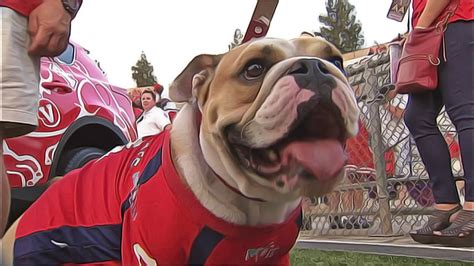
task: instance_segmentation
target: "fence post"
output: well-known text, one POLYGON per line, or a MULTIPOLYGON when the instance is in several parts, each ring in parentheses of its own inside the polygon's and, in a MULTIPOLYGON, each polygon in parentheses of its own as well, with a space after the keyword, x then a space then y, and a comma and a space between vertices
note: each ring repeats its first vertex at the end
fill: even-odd
POLYGON ((381 225, 381 231, 382 235, 393 235, 392 221, 387 186, 386 165, 384 155, 385 152, 382 137, 382 123, 380 115, 380 106, 382 98, 378 97, 381 86, 378 80, 378 76, 376 73, 376 65, 372 65, 370 61, 366 66, 368 75, 366 78, 367 84, 372 89, 368 96, 373 100, 368 104, 369 110, 370 123, 368 129, 370 137, 370 145, 373 152, 373 157, 376 173, 377 199, 379 207, 378 212, 378 216, 380 217, 381 225))

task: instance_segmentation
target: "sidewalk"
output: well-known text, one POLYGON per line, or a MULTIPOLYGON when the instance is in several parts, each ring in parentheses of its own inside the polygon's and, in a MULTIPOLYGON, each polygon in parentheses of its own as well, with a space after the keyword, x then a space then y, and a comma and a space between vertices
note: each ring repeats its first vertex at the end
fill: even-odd
POLYGON ((414 242, 409 236, 386 237, 348 236, 327 236, 319 237, 300 235, 296 247, 306 249, 315 249, 333 251, 347 251, 376 254, 380 255, 403 256, 421 258, 433 259, 452 260, 470 262, 474 262, 474 248, 453 248, 436 245, 425 245, 414 242))

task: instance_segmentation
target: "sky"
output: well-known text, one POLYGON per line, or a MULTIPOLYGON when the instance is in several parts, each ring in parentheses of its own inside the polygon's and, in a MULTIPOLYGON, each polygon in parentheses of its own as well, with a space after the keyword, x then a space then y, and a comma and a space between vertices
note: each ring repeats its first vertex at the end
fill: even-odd
MULTIPOLYGON (((72 24, 71 40, 79 44, 91 52, 91 57, 99 61, 102 68, 106 73, 111 83, 124 88, 136 87, 132 74, 131 68, 140 58, 141 52, 144 51, 148 60, 154 67, 154 73, 158 80, 165 88, 165 97, 168 86, 194 56, 204 53, 219 54, 227 51, 229 43, 233 40, 234 30, 239 27, 244 33, 247 27, 257 1, 253 0, 120 0, 84 0, 81 9, 72 24)), ((298 36, 303 31, 319 31, 318 15, 326 14, 325 5, 326 0, 280 0, 271 24, 267 36, 290 39, 298 36)), ((362 32, 365 37, 364 47, 389 41, 407 30, 406 21, 398 22, 387 19, 386 15, 392 0, 348 0, 356 8, 356 18, 362 23, 362 32)))

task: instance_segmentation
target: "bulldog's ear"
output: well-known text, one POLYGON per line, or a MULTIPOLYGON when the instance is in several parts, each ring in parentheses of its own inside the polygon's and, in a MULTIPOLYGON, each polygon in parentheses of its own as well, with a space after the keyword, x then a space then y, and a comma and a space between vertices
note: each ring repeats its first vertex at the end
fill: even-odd
POLYGON ((193 96, 193 90, 204 82, 208 77, 210 73, 210 70, 215 68, 219 62, 223 55, 215 55, 203 54, 195 57, 186 67, 175 79, 170 86, 169 91, 170 98, 174 101, 179 102, 185 102, 190 100, 193 96))

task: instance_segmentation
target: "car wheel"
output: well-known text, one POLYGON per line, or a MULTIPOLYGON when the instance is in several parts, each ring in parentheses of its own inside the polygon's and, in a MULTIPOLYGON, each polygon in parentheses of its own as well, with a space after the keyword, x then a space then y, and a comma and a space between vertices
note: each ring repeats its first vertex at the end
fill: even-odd
POLYGON ((65 156, 63 157, 61 166, 59 172, 58 170, 58 175, 63 175, 75 169, 79 168, 83 166, 88 162, 92 160, 96 159, 104 155, 107 152, 99 148, 93 147, 79 147, 70 150, 66 152, 65 156))

